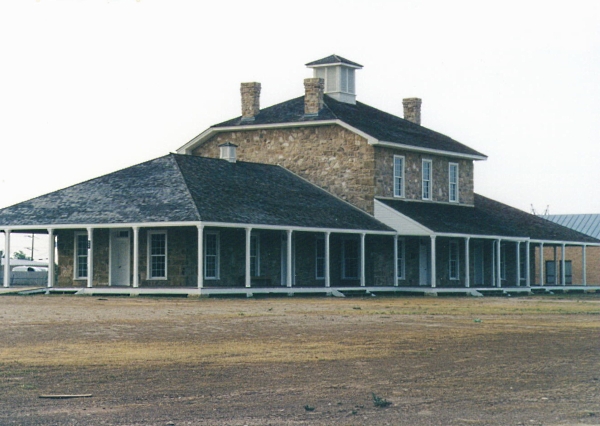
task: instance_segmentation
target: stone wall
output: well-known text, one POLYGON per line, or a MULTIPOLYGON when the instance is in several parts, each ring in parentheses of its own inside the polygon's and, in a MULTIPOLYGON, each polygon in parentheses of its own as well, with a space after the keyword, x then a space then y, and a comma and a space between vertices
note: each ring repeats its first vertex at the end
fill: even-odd
POLYGON ((219 145, 226 142, 231 142, 238 146, 237 157, 239 161, 245 161, 280 165, 342 199, 347 201, 368 212, 373 214, 374 186, 374 150, 363 138, 339 126, 330 125, 298 128, 252 130, 220 133, 194 150, 192 154, 208 157, 219 158, 219 145))
MULTIPOLYGON (((57 282, 54 284, 58 287, 87 287, 87 279, 74 279, 74 266, 75 260, 74 256, 75 242, 74 240, 75 232, 87 232, 84 230, 56 230, 57 241, 58 261, 57 282)), ((93 256, 94 260, 93 267, 93 286, 108 286, 109 246, 109 229, 95 229, 93 232, 93 247, 94 251, 93 256)))
POLYGON ((432 201, 441 202, 449 202, 449 163, 457 163, 459 167, 459 204, 474 205, 474 192, 473 160, 452 159, 448 157, 397 150, 389 148, 375 147, 375 195, 382 197, 393 197, 393 159, 394 155, 405 156, 405 199, 416 200, 422 200, 422 159, 432 160, 432 201))

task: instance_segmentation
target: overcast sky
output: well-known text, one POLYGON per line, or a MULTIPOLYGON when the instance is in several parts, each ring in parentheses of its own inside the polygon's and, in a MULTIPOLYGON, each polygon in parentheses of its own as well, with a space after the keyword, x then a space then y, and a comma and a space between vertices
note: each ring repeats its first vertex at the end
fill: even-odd
POLYGON ((357 74, 357 100, 402 117, 402 97, 422 97, 422 125, 447 135, 489 156, 489 160, 475 163, 475 192, 527 211, 558 213, 600 213, 600 191, 597 183, 600 160, 600 1, 461 1, 305 0, 301 2, 272 1, 120 0, 3 0, 0 4, 0 208, 172 152, 211 125, 240 115, 239 83, 249 81, 262 82, 261 108, 302 95, 304 79, 312 74, 303 64, 335 53, 365 66, 357 74))

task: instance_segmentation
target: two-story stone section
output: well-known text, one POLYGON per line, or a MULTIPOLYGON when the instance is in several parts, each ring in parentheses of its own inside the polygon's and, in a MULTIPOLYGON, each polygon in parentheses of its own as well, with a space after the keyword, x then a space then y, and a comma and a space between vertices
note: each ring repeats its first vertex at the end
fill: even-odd
POLYGON ((372 214, 376 197, 469 205, 473 206, 473 161, 487 159, 484 155, 446 136, 420 126, 420 98, 404 99, 405 119, 400 118, 356 101, 354 72, 363 66, 334 55, 308 64, 314 71, 316 77, 306 79, 304 96, 260 110, 261 83, 241 83, 242 116, 212 127, 179 149, 180 153, 212 157, 219 157, 219 145, 228 142, 236 144, 239 158, 248 161, 281 165, 331 193, 372 214))

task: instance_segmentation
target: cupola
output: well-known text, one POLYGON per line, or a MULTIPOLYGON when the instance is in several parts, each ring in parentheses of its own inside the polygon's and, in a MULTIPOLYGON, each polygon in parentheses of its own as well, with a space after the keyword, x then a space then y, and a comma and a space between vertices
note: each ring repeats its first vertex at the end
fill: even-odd
POLYGON ((355 70, 364 68, 360 64, 353 62, 334 54, 322 59, 307 63, 306 66, 313 69, 313 78, 320 78, 324 80, 324 93, 339 101, 351 104, 356 104, 355 70))

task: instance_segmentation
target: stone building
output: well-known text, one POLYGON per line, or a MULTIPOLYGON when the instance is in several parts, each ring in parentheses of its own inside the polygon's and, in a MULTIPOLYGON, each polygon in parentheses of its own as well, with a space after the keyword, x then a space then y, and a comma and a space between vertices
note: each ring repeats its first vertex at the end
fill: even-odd
MULTIPOLYGON (((211 127, 169 155, 0 210, 0 227, 5 234, 5 249, 9 250, 11 232, 45 232, 58 250, 58 274, 49 274, 48 287, 76 288, 131 287, 136 289, 179 288, 205 293, 241 288, 248 292, 337 292, 355 288, 383 291, 522 287, 527 290, 546 282, 537 280, 536 267, 547 268, 536 256, 537 247, 597 247, 599 240, 510 207, 474 193, 474 162, 486 160, 486 155, 421 125, 421 99, 405 98, 403 119, 362 103, 356 100, 356 74, 363 66, 335 55, 307 64, 314 76, 304 80, 304 95, 263 109, 260 104, 261 83, 241 83, 241 116, 211 127)), ((589 283, 580 271, 581 286, 589 283)))

